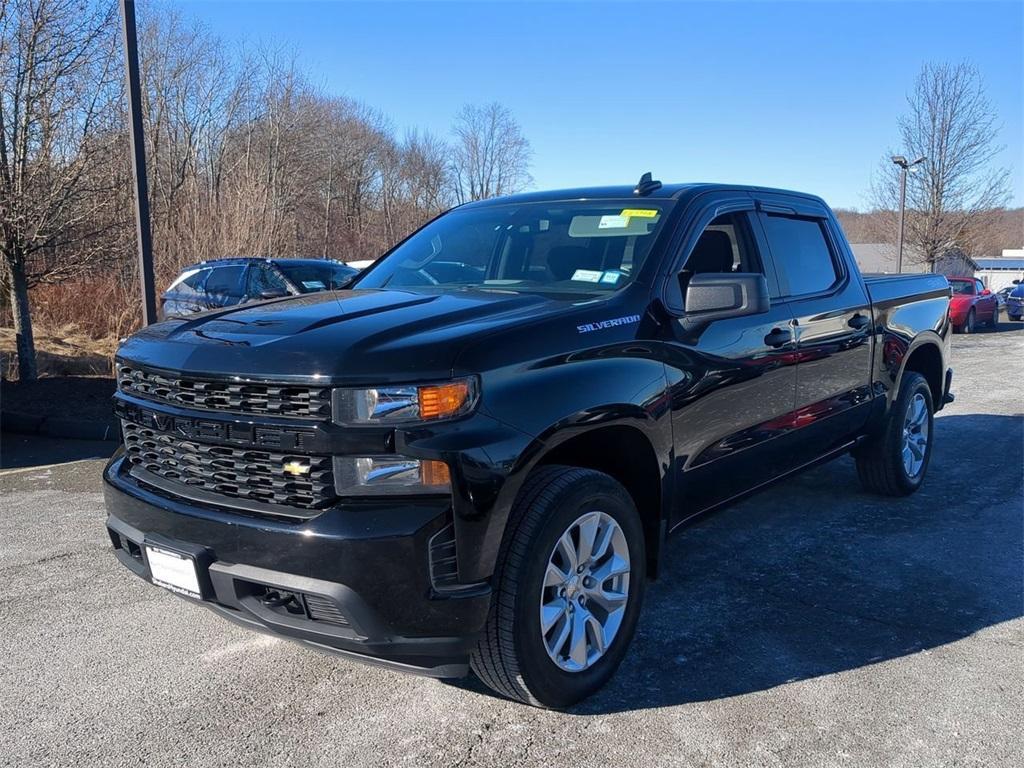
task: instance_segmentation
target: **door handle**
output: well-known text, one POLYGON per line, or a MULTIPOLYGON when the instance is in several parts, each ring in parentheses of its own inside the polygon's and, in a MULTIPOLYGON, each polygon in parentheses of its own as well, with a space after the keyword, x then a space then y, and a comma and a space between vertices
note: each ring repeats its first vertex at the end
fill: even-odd
POLYGON ((870 325, 871 321, 869 317, 863 314, 857 313, 852 316, 847 323, 850 328, 857 330, 864 330, 870 325))
POLYGON ((781 347, 792 340, 792 334, 791 330, 782 328, 773 328, 764 338, 764 343, 768 346, 775 348, 781 347))

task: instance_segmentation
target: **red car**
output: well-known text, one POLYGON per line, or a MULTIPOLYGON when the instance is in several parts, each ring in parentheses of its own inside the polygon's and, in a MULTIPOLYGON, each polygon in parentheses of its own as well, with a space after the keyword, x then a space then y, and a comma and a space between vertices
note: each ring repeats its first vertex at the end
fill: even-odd
POLYGON ((952 288, 952 295, 949 307, 949 318, 956 332, 973 333, 976 329, 978 323, 984 323, 991 328, 997 328, 999 310, 997 297, 977 279, 972 277, 949 277, 949 282, 952 288))

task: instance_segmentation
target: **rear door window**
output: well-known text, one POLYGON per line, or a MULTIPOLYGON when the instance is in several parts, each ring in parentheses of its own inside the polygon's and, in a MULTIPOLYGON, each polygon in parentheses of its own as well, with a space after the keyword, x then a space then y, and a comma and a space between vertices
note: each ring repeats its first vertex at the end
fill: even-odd
POLYGON ((777 271, 783 295, 793 297, 812 295, 826 292, 838 283, 842 275, 825 233, 823 221, 819 219, 769 213, 760 213, 760 218, 777 271))
POLYGON ((235 298, 241 298, 242 294, 241 285, 242 276, 245 269, 244 265, 234 265, 213 268, 204 286, 204 292, 211 297, 235 298))

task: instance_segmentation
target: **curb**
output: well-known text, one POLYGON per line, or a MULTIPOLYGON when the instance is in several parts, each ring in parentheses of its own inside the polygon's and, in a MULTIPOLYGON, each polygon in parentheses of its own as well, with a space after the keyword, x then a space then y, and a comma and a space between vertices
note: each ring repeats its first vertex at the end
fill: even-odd
POLYGON ((50 417, 15 412, 3 411, 0 415, 0 431, 18 434, 38 434, 58 438, 117 442, 119 436, 119 426, 115 420, 106 421, 74 419, 50 417))

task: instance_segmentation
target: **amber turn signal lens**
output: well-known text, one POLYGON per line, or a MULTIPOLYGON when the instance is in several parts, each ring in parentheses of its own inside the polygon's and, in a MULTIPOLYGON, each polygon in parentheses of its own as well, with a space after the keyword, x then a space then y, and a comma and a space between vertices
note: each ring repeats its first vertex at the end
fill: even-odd
POLYGON ((418 393, 419 401, 419 413, 421 420, 442 418, 457 414, 465 406, 470 395, 470 388, 467 381, 458 381, 440 385, 419 387, 418 393))
POLYGON ((450 484, 450 474, 448 465, 444 462, 432 460, 425 460, 421 462, 421 483, 425 486, 441 486, 450 484))

